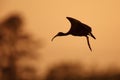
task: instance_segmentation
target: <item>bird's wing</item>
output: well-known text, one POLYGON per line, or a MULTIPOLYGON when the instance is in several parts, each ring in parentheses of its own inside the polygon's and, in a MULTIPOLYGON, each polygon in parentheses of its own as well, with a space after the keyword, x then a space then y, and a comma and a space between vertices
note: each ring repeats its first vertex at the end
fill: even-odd
POLYGON ((66 17, 70 22, 71 23, 71 27, 68 32, 72 33, 70 32, 77 32, 75 33, 80 32, 81 29, 82 31, 84 27, 83 27, 82 23, 78 20, 71 17, 66 17))
POLYGON ((87 39, 87 43, 90 50, 92 51, 92 49, 89 42, 89 38, 90 37, 86 36, 87 39))
POLYGON ((71 25, 75 27, 76 25, 82 23, 80 21, 74 18, 70 17, 65 17, 70 21, 71 25))
POLYGON ((73 28, 73 26, 76 27, 76 25, 79 25, 79 27, 90 28, 90 26, 89 26, 86 24, 85 24, 78 20, 74 18, 70 17, 66 17, 70 22, 72 26, 73 28))

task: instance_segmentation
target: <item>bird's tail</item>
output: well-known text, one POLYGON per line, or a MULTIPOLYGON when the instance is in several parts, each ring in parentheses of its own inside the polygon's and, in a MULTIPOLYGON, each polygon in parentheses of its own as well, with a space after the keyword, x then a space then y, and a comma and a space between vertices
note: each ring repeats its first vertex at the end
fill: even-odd
POLYGON ((95 36, 91 33, 88 34, 93 38, 96 39, 95 36))

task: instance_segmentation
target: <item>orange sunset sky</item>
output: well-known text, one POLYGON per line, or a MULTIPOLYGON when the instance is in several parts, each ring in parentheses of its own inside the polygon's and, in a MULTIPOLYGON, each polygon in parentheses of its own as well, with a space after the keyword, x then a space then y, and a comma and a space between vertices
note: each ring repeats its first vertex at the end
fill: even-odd
POLYGON ((38 60, 37 66, 45 69, 48 65, 61 61, 79 61, 83 63, 86 67, 96 65, 96 63, 98 68, 105 68, 110 65, 115 66, 120 66, 120 62, 119 64, 120 58, 120 0, 0 0, 0 21, 7 15, 15 11, 15 12, 19 12, 24 16, 26 25, 24 25, 26 30, 31 34, 32 34, 37 38, 41 40, 42 44, 42 48, 40 48, 40 53, 42 54, 39 61, 38 60), (65 17, 70 16, 75 18, 87 24, 92 27, 92 33, 96 36, 96 40, 90 37, 90 41, 93 51, 91 52, 88 47, 87 42, 85 37, 77 37, 69 35, 69 36, 62 37, 58 37, 52 42, 51 43, 51 38, 59 32, 66 32, 68 31, 70 27, 70 23, 69 22, 65 17))

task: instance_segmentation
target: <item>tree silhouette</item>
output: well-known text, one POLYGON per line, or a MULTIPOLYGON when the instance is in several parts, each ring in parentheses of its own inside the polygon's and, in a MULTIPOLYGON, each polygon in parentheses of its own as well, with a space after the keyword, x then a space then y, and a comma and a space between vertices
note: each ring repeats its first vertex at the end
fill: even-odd
POLYGON ((82 71, 83 67, 82 66, 75 62, 76 63, 71 63, 67 62, 69 63, 62 63, 52 67, 48 72, 46 77, 45 80, 83 80, 84 78, 83 73, 83 69, 82 71))
POLYGON ((59 63, 59 64, 55 66, 55 65, 49 69, 45 78, 45 80, 120 80, 120 70, 115 68, 116 67, 106 69, 105 71, 97 72, 97 70, 92 69, 94 70, 93 72, 87 71, 87 73, 83 67, 85 67, 79 63, 76 64, 76 62, 72 63, 66 62, 68 63, 59 63))
MULTIPOLYGON (((31 58, 35 57, 36 54, 35 54, 37 50, 36 50, 38 46, 37 47, 38 42, 34 40, 31 36, 31 35, 28 34, 24 32, 22 26, 23 28, 23 17, 18 14, 11 14, 13 15, 9 15, 2 23, 1 21, 0 28, 0 71, 1 77, 0 77, 1 79, 0 80, 18 80, 19 75, 18 77, 17 72, 18 68, 17 65, 18 67, 17 60, 18 62, 21 58, 25 57, 28 58, 26 57, 31 57, 31 58)), ((32 78, 31 80, 33 80, 32 78)), ((19 68, 20 70, 20 67, 19 68)))

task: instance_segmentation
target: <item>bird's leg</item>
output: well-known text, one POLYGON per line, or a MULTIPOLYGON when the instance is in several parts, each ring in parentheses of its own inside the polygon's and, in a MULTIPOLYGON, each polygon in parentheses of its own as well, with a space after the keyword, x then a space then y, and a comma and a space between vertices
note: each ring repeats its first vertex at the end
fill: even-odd
POLYGON ((87 44, 88 44, 90 50, 92 51, 89 41, 89 37, 87 36, 86 35, 87 40, 87 44))

